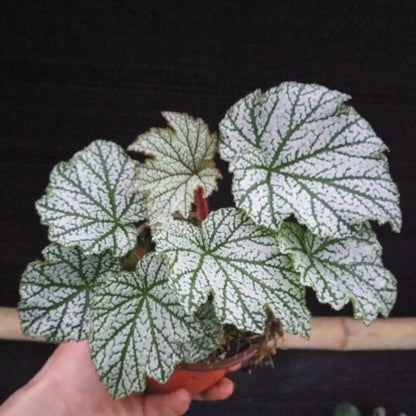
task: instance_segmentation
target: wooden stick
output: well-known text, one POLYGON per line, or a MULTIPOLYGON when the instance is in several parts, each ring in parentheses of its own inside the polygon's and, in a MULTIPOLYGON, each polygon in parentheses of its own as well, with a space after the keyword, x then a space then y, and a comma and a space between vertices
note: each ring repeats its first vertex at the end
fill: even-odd
MULTIPOLYGON (((375 350, 416 349, 416 318, 401 318, 379 319, 367 326, 360 321, 344 317, 318 317, 312 319, 311 324, 312 328, 311 337, 307 340, 295 335, 287 334, 275 341, 270 342, 270 347, 276 346, 281 349, 311 349, 344 351, 361 350, 375 350)), ((40 337, 33 338, 22 334, 20 327, 20 320, 16 309, 0 307, 0 338, 9 340, 46 341, 40 337)))
POLYGON ((35 341, 45 342, 45 339, 42 337, 37 337, 35 338, 24 335, 21 330, 20 325, 20 321, 18 313, 16 308, 6 307, 0 307, 0 339, 16 340, 35 341))
POLYGON ((399 318, 379 319, 374 321, 371 325, 367 326, 361 321, 345 317, 320 317, 311 319, 311 335, 309 340, 290 334, 284 334, 283 338, 277 341, 277 348, 284 349, 312 349, 345 351, 364 350, 373 350, 416 349, 416 318, 399 318))

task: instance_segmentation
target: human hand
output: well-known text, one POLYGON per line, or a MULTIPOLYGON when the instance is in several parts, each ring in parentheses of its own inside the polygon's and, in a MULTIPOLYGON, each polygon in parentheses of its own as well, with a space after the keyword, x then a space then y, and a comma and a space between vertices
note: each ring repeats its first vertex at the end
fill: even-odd
POLYGON ((168 394, 157 394, 135 393, 121 400, 113 401, 104 386, 101 382, 91 361, 88 345, 86 341, 78 342, 70 341, 70 342, 59 345, 45 365, 35 377, 25 386, 9 398, 0 409, 0 415, 9 416, 23 414, 25 402, 30 406, 25 409, 30 409, 31 415, 76 416, 82 415, 92 416, 175 416, 184 414, 188 409, 192 399, 199 400, 215 400, 224 399, 231 395, 233 390, 233 384, 230 379, 224 378, 209 390, 192 396, 186 389, 180 389, 168 394))

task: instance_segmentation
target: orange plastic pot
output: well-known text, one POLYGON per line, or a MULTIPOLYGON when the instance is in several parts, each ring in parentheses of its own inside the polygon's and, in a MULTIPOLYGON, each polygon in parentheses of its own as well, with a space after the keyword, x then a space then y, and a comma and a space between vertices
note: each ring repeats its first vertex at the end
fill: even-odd
POLYGON ((160 383, 153 379, 147 377, 148 386, 148 390, 152 392, 168 393, 180 388, 184 388, 191 393, 198 393, 208 389, 218 382, 230 369, 239 365, 243 366, 249 362, 257 353, 257 348, 252 347, 234 356, 221 361, 210 363, 201 362, 193 364, 182 363, 178 365, 175 371, 165 384, 160 383))

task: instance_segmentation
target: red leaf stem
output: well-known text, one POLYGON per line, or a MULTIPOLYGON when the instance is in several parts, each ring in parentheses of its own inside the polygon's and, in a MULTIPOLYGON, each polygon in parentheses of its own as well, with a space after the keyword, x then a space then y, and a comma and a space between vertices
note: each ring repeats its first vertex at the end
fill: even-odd
POLYGON ((203 198, 203 188, 200 187, 194 191, 195 201, 197 213, 197 218, 199 223, 203 223, 201 222, 208 216, 209 212, 208 203, 207 204, 207 199, 203 198))

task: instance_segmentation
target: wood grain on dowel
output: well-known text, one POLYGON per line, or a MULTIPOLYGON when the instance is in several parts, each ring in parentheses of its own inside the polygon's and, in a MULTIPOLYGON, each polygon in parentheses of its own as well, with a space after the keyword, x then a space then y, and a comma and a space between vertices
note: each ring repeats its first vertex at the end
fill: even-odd
MULTIPOLYGON (((318 317, 311 320, 312 329, 310 339, 306 340, 298 336, 286 334, 276 342, 279 349, 313 349, 346 351, 361 350, 416 349, 416 318, 400 318, 380 319, 375 321, 368 327, 363 323, 350 318, 338 317, 318 317)), ((0 307, 0 339, 35 341, 44 341, 44 338, 32 338, 21 333, 19 316, 15 308, 0 307)))

